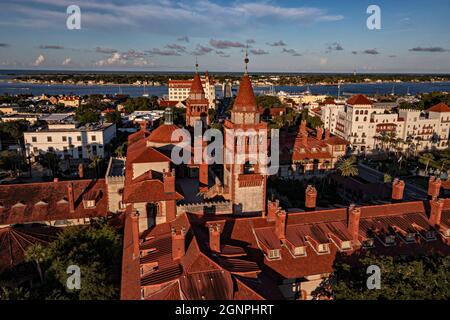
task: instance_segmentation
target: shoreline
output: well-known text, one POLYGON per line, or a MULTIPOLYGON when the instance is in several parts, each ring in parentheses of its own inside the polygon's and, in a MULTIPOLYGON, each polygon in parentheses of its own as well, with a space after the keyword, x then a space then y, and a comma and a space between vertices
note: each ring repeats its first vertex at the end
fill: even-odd
MULTIPOLYGON (((394 84, 392 85, 400 84, 431 84, 450 83, 450 80, 446 81, 399 81, 401 82, 393 81, 385 81, 379 82, 375 81, 369 82, 351 82, 329 83, 316 83, 294 84, 283 84, 281 85, 277 84, 257 85, 253 85, 256 87, 268 87, 272 86, 281 87, 293 87, 316 86, 322 86, 355 85, 361 85, 394 84)), ((155 88, 164 87, 168 87, 168 84, 160 85, 144 85, 140 84, 120 83, 94 83, 90 84, 86 83, 74 83, 52 82, 53 83, 46 82, 26 81, 16 80, 12 80, 0 79, 0 83, 19 84, 43 85, 54 86, 62 85, 73 86, 115 86, 146 87, 157 87, 155 88)), ((222 84, 216 84, 216 88, 222 86, 222 84)))

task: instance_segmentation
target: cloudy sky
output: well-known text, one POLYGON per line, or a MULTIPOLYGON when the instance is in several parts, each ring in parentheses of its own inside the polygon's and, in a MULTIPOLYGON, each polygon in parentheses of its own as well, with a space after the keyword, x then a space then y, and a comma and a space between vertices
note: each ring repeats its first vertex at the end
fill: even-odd
POLYGON ((126 70, 161 70, 192 71, 197 57, 202 69, 217 71, 239 71, 243 69, 243 52, 248 45, 250 58, 250 71, 337 72, 450 72, 450 2, 446 0, 341 0, 337 1, 313 0, 265 1, 177 0, 0 0, 0 69, 126 70), (369 15, 366 11, 370 4, 377 4, 381 9, 381 30, 369 30, 365 24, 369 15), (66 25, 68 5, 78 5, 81 10, 81 30, 69 30, 66 25))

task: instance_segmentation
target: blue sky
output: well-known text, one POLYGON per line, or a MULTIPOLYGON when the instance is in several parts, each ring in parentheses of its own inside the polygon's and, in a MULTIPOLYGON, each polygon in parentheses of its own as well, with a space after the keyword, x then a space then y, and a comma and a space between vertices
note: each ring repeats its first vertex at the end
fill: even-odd
POLYGON ((335 72, 450 72, 450 2, 446 0, 346 0, 332 1, 310 0, 268 1, 174 0, 0 0, 0 68, 98 70, 163 70, 186 71, 193 70, 196 56, 202 68, 214 71, 239 71, 243 69, 243 51, 248 42, 250 54, 250 71, 335 72), (66 26, 66 7, 75 4, 81 8, 81 30, 68 30, 66 26), (369 30, 366 26, 367 17, 366 8, 372 4, 378 5, 381 10, 381 30, 369 30))

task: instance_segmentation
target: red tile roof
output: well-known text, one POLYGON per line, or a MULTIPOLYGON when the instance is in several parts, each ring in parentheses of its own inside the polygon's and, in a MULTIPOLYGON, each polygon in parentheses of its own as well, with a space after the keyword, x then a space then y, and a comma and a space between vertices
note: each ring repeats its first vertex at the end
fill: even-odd
POLYGON ((165 143, 172 144, 170 143, 175 143, 178 141, 172 141, 172 134, 177 130, 181 128, 176 125, 172 124, 162 124, 151 132, 150 137, 149 135, 148 141, 154 142, 157 143, 165 143))
POLYGON ((450 107, 448 106, 444 103, 440 103, 436 105, 426 110, 426 111, 431 112, 439 112, 441 113, 446 112, 450 112, 450 107))
POLYGON ((239 89, 238 93, 234 102, 233 109, 231 110, 238 112, 258 112, 256 100, 253 90, 251 82, 248 74, 244 74, 241 80, 239 89))
POLYGON ((359 94, 355 95, 347 100, 347 104, 352 105, 372 105, 373 103, 372 101, 368 99, 365 95, 361 94, 359 94))
POLYGON ((97 180, 84 180, 36 183, 5 185, 0 185, 0 225, 5 224, 13 224, 43 221, 48 221, 73 219, 106 216, 108 212, 108 204, 106 183, 104 179, 97 180), (83 196, 92 192, 98 195, 95 208, 86 209, 82 202, 83 196), (68 187, 72 182, 75 202, 75 208, 74 212, 69 211, 68 192, 68 187))
POLYGON ((190 93, 199 94, 204 94, 204 90, 203 88, 201 79, 199 74, 196 72, 193 79, 190 90, 190 93))

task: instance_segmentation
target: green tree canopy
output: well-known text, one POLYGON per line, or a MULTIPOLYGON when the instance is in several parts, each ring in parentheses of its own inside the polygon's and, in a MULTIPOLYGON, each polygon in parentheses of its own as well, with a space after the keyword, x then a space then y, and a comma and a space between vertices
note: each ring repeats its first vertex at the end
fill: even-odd
POLYGON ((351 265, 344 260, 336 262, 333 268, 333 272, 329 279, 325 280, 314 294, 316 298, 325 297, 341 300, 414 300, 433 299, 448 300, 450 296, 450 256, 444 256, 436 254, 425 256, 401 256, 397 257, 369 255, 358 259, 358 266, 351 265), (380 270, 380 289, 368 289, 367 280, 371 274, 366 272, 369 266, 378 266, 380 270))

